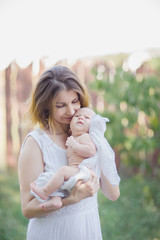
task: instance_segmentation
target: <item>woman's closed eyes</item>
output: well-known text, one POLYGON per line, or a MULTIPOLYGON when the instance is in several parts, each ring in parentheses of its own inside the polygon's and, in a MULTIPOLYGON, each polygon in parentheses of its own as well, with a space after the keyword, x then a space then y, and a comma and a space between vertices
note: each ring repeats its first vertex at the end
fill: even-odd
MULTIPOLYGON (((66 106, 68 104, 64 103, 57 103, 56 106, 58 108, 62 108, 66 106)), ((73 100, 72 103, 73 104, 77 103, 79 100, 79 98, 77 98, 73 100)))

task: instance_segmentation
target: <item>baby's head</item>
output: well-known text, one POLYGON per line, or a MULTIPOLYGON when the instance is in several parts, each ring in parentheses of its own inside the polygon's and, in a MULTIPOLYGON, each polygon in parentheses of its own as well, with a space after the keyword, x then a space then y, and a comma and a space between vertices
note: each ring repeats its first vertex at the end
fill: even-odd
POLYGON ((95 113, 91 108, 83 107, 85 108, 81 108, 77 110, 71 121, 70 126, 70 127, 72 134, 77 134, 79 135, 84 133, 88 133, 89 131, 90 121, 93 115, 95 115, 95 113))

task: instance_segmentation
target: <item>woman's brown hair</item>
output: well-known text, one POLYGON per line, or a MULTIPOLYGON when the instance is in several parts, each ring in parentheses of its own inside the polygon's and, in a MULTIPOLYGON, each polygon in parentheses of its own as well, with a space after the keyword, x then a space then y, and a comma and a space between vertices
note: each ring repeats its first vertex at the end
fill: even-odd
POLYGON ((31 120, 33 125, 39 124, 39 126, 43 129, 49 130, 53 130, 54 126, 53 125, 53 112, 52 104, 54 100, 54 99, 61 90, 65 90, 69 91, 72 90, 76 92, 77 92, 80 101, 81 107, 88 107, 89 103, 89 99, 87 91, 85 87, 80 81, 80 80, 77 75, 68 68, 64 66, 57 65, 43 73, 40 78, 33 92, 31 102, 30 108, 28 114, 31 120))

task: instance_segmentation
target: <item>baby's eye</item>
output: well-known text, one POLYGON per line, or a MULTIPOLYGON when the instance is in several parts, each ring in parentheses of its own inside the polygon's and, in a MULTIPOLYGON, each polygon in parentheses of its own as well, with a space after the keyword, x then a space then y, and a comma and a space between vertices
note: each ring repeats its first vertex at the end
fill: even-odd
POLYGON ((85 117, 86 119, 90 119, 90 117, 86 116, 85 117))

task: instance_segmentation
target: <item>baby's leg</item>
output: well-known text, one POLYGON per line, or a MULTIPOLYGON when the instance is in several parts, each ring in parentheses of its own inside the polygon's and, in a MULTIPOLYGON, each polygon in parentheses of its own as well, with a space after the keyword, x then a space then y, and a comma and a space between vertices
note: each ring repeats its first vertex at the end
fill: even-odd
POLYGON ((69 179, 72 176, 79 172, 79 169, 74 167, 64 166, 58 170, 44 187, 37 186, 35 183, 31 183, 31 189, 41 198, 45 200, 54 192, 58 189, 60 188, 64 181, 69 179))
POLYGON ((52 197, 52 198, 45 202, 39 205, 39 207, 45 210, 54 210, 55 209, 56 210, 60 208, 61 208, 62 204, 62 200, 61 197, 52 197))
POLYGON ((45 200, 49 197, 48 196, 45 191, 44 187, 36 185, 35 181, 34 183, 31 183, 30 185, 30 189, 31 187, 32 191, 36 193, 41 199, 45 200))

